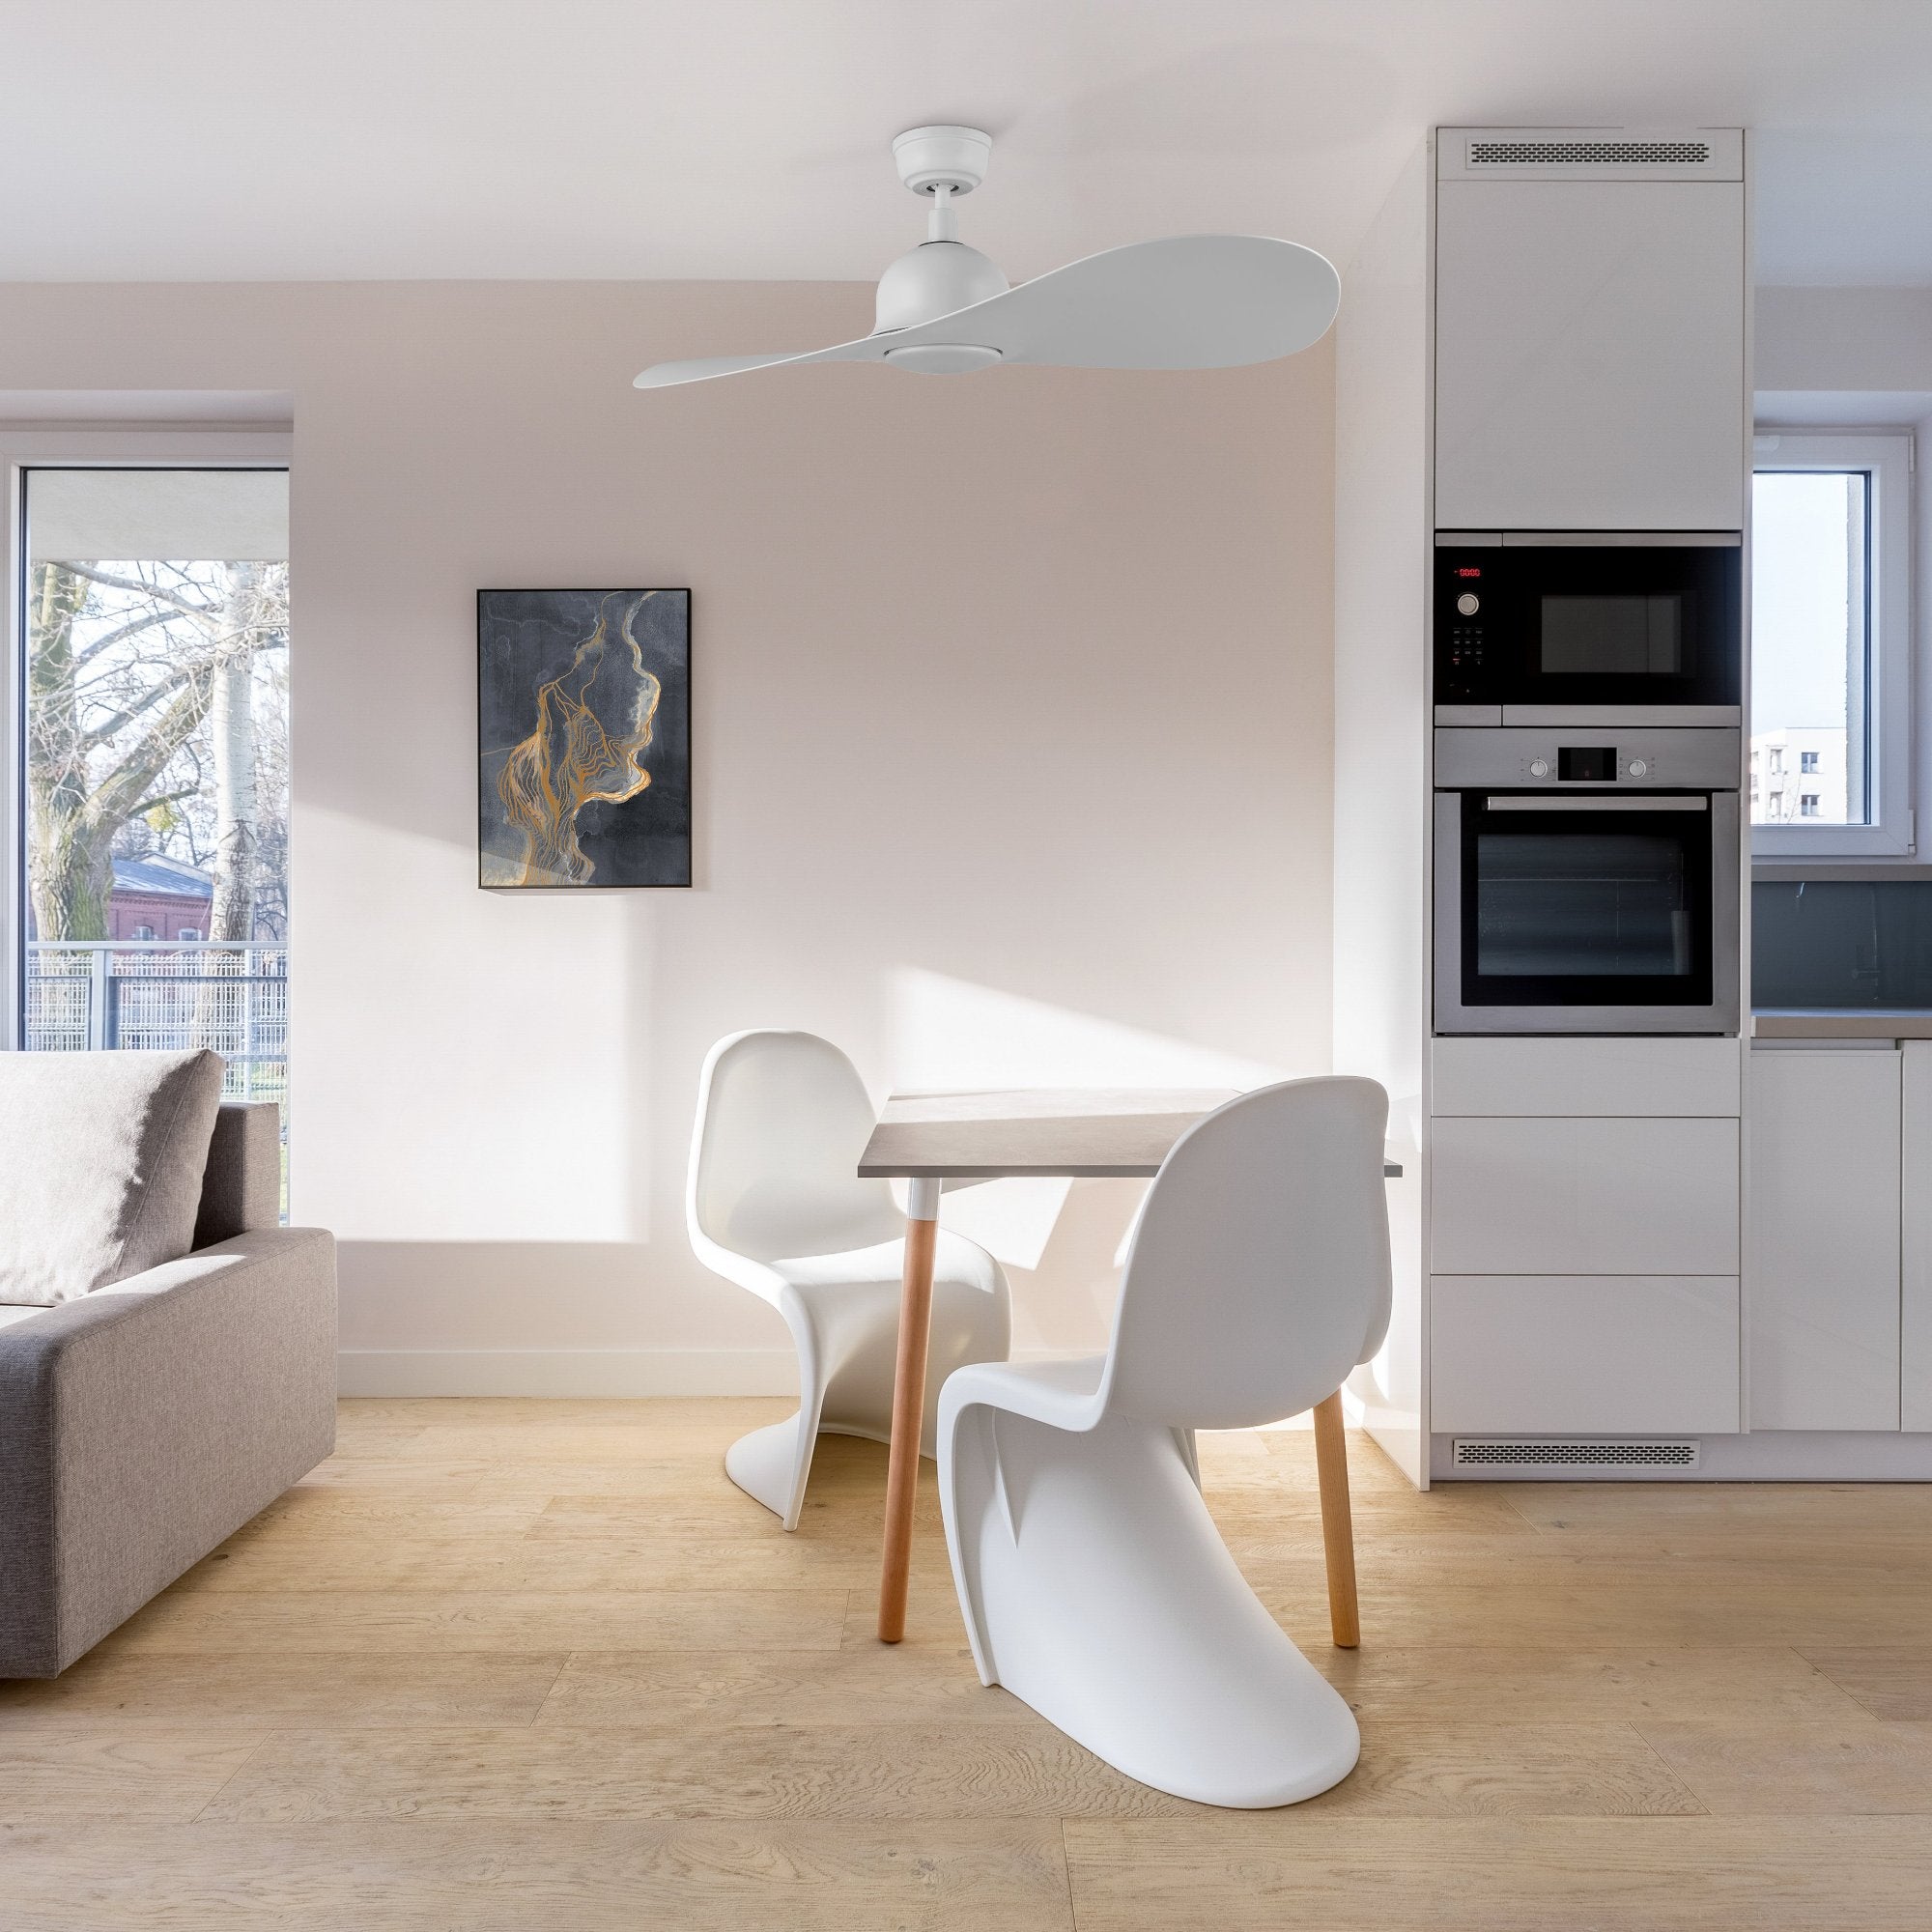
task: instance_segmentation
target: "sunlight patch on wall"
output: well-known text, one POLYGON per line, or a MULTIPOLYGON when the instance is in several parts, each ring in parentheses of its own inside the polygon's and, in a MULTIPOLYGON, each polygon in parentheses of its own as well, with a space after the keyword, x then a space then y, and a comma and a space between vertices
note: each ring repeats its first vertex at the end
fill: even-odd
POLYGON ((889 974, 887 991, 888 1042, 895 1089, 917 1093, 1029 1088, 1251 1088, 1290 1076, 1280 1066, 923 969, 902 967, 889 974))
POLYGON ((634 1016, 649 1008, 649 951, 632 930, 625 900, 610 894, 497 895, 476 891, 472 849, 303 803, 298 791, 295 818, 298 937, 291 961, 292 1211, 355 1240, 611 1243, 648 1236, 649 1067, 634 1016))
MULTIPOLYGON (((894 1091, 936 1093, 1008 1089, 1074 1088, 1242 1090, 1284 1077, 1277 1066, 923 969, 900 967, 888 976, 887 1038, 894 1091)), ((1110 1267, 1119 1267, 1132 1223, 1133 1182, 1082 1183, 1081 1214, 1069 1213, 1069 1180, 1014 1178, 947 1194, 945 1223, 989 1249, 1008 1267, 1050 1273, 1061 1286, 1062 1296, 1082 1309, 1081 1342, 1092 1343, 1091 1328, 1111 1310, 1110 1267)))

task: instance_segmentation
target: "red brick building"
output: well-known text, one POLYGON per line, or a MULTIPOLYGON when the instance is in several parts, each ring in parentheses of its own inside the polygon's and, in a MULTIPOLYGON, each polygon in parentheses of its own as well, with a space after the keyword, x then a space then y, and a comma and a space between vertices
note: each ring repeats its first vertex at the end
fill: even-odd
POLYGON ((108 937, 113 940, 151 939, 173 941, 207 939, 209 933, 213 888, 211 874, 182 862, 157 855, 135 859, 116 857, 113 862, 113 884, 108 906, 108 937))

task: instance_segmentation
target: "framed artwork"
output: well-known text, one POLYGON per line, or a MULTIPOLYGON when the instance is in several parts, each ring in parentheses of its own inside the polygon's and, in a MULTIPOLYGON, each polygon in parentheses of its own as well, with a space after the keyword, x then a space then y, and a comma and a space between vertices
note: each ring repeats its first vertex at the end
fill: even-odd
POLYGON ((690 607, 689 589, 567 590, 488 589, 478 591, 478 719, 479 885, 488 889, 584 889, 683 886, 691 884, 690 607))

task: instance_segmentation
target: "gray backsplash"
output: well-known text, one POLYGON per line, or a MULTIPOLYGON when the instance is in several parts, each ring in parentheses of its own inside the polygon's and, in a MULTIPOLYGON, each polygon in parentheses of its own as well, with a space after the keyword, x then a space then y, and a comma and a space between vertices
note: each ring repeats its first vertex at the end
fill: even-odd
POLYGON ((1932 1008, 1932 882, 1817 880, 1757 882, 1752 886, 1751 1003, 1758 1009, 1796 1008, 1909 1009, 1932 1008))

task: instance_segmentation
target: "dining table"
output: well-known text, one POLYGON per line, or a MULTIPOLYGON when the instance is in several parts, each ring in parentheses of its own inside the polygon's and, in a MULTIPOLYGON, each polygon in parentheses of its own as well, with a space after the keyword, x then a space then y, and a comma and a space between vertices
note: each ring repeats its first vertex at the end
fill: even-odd
MULTIPOLYGON (((933 1267, 942 1190, 949 1184, 1016 1178, 1152 1178, 1177 1141, 1198 1121, 1237 1096, 1235 1090, 1085 1089, 891 1094, 860 1158, 859 1176, 907 1183, 907 1225, 895 1362, 877 1634, 882 1643, 898 1643, 904 1635, 929 1335, 933 1267)), ((1332 1631, 1338 1647, 1352 1648, 1360 1642, 1342 1403, 1339 1389, 1316 1406, 1313 1416, 1332 1631)), ((1401 1165, 1384 1155, 1383 1176, 1400 1176, 1401 1165)))

